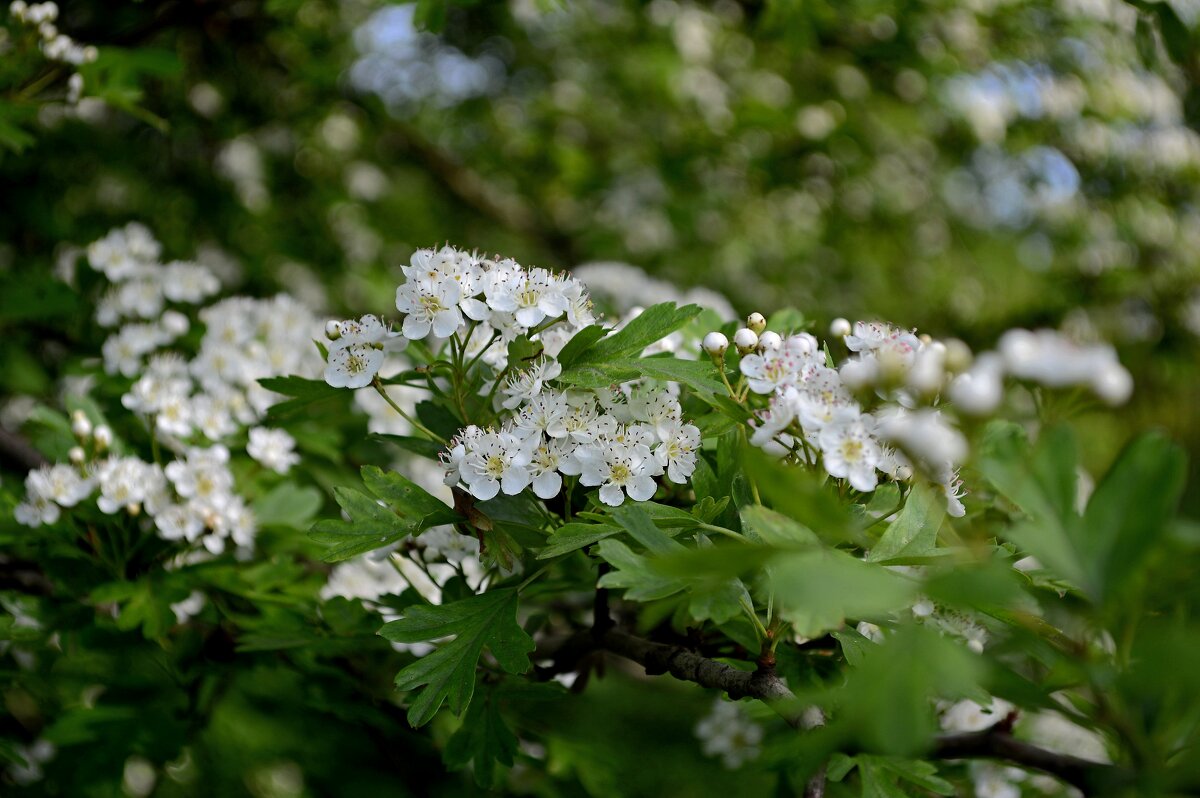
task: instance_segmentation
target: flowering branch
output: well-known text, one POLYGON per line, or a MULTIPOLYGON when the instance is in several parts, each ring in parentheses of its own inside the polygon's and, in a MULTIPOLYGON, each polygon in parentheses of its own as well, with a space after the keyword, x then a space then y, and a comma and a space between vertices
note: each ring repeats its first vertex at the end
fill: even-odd
MULTIPOLYGON (((767 704, 794 729, 801 731, 820 725, 812 722, 800 701, 773 669, 741 670, 704 656, 685 646, 659 643, 636 637, 615 629, 608 629, 600 633, 586 631, 569 638, 553 655, 553 664, 541 672, 542 677, 570 671, 583 656, 597 650, 608 651, 642 665, 647 675, 670 674, 679 679, 724 692, 732 699, 755 698, 767 704)), ((1103 785, 1112 785, 1121 773, 1115 766, 1050 751, 1016 739, 1010 734, 1013 717, 984 731, 939 736, 928 756, 937 759, 995 759, 1046 772, 1088 793, 1103 785)), ((823 773, 818 773, 806 788, 806 795, 817 796, 823 794, 823 773)))

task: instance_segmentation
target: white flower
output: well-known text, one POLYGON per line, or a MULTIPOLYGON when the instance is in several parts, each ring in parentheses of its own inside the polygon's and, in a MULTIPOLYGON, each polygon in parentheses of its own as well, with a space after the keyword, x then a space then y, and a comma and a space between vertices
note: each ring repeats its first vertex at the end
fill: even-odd
POLYGON ((63 463, 51 466, 45 466, 28 474, 25 481, 27 494, 30 499, 42 499, 53 502, 62 507, 72 507, 92 493, 94 486, 93 480, 83 478, 75 468, 63 463))
POLYGON ((878 415, 876 429, 881 439, 896 446, 930 469, 946 464, 957 464, 964 461, 968 452, 968 445, 963 434, 949 424, 939 411, 928 409, 910 412, 895 406, 878 415))
POLYGON ((533 328, 547 318, 556 318, 567 312, 568 300, 564 293, 564 284, 548 271, 539 267, 527 271, 498 275, 489 284, 486 291, 487 305, 497 311, 514 313, 518 322, 526 328, 533 328))
POLYGON ((699 721, 695 728, 695 733, 702 743, 703 752, 708 756, 719 756, 726 768, 735 769, 760 756, 764 732, 762 727, 748 718, 737 703, 721 699, 717 699, 710 714, 699 721))
POLYGON ((803 361, 785 348, 767 350, 762 354, 749 354, 742 357, 739 363, 739 369, 747 379, 747 383, 752 391, 759 394, 768 394, 797 383, 803 361))
POLYGON ((57 504, 44 497, 30 497, 14 507, 14 517, 17 522, 25 526, 36 527, 45 524, 52 524, 58 521, 61 515, 61 509, 57 504))
POLYGON ((622 505, 626 494, 635 501, 645 501, 652 498, 658 487, 653 478, 662 473, 662 468, 653 457, 648 447, 644 445, 629 445, 618 443, 601 443, 593 446, 581 447, 576 454, 581 469, 580 484, 591 487, 600 486, 599 496, 601 501, 610 506, 622 505))
POLYGON ((626 408, 630 419, 647 424, 654 430, 659 439, 665 439, 669 432, 675 430, 680 422, 682 411, 678 399, 668 391, 639 391, 631 397, 626 408))
POLYGON ((478 556, 480 549, 479 541, 473 537, 459 533, 453 526, 439 526, 430 529, 419 536, 419 542, 426 546, 428 552, 440 557, 449 563, 460 563, 469 558, 478 556))
POLYGON ((578 473, 578 468, 574 461, 574 450, 562 441, 552 440, 540 442, 533 452, 529 466, 533 491, 539 498, 550 499, 558 494, 562 486, 561 473, 578 473))
POLYGON ((161 280, 163 293, 169 301, 191 304, 197 304, 218 292, 221 286, 215 274, 206 267, 195 263, 176 261, 166 265, 163 271, 161 280))
POLYGON ((531 364, 527 369, 510 376, 501 391, 506 397, 501 403, 505 409, 514 409, 523 403, 532 400, 540 394, 545 383, 558 377, 562 370, 561 366, 557 361, 543 358, 531 364))
POLYGON ((228 468, 229 451, 224 446, 216 445, 208 448, 193 447, 188 449, 184 460, 176 460, 166 466, 165 473, 179 495, 192 500, 196 507, 218 513, 232 501, 233 478, 228 468))
POLYGON ((432 329, 434 335, 442 338, 449 337, 464 323, 463 314, 458 305, 462 296, 460 285, 454 279, 442 279, 436 283, 423 280, 406 282, 398 287, 396 293, 396 306, 399 311, 406 314, 402 328, 403 335, 408 339, 417 340, 427 337, 432 329))
POLYGON ((334 387, 361 388, 371 384, 384 362, 384 351, 375 344, 357 343, 344 344, 339 340, 340 345, 330 349, 328 361, 324 374, 325 382, 334 387))
POLYGON ((331 571, 326 584, 320 591, 320 597, 324 600, 339 596, 349 599, 363 599, 374 601, 385 595, 399 594, 409 587, 408 581, 397 570, 390 561, 390 554, 386 557, 377 559, 370 556, 362 556, 339 564, 331 571))
POLYGON ((699 429, 691 424, 683 424, 679 421, 673 421, 665 430, 661 442, 654 450, 655 459, 666 471, 668 478, 676 484, 685 484, 694 472, 697 461, 697 451, 702 443, 699 429))
POLYGON ((851 485, 857 490, 865 492, 873 491, 877 483, 876 466, 880 458, 880 446, 868 431, 862 417, 856 421, 827 425, 821 431, 818 438, 826 470, 831 476, 848 479, 851 485))
POLYGON ((170 607, 176 618, 176 622, 180 624, 185 623, 200 613, 207 602, 206 596, 201 591, 192 591, 184 600, 171 604, 170 607))
POLYGON ((293 437, 282 429, 269 429, 256 426, 249 431, 249 438, 246 449, 248 455, 266 467, 281 474, 286 474, 292 466, 300 461, 300 456, 294 452, 296 443, 293 437))
POLYGON ((494 498, 502 489, 506 495, 515 495, 530 485, 531 475, 528 467, 532 458, 532 450, 528 442, 508 433, 487 432, 478 438, 462 462, 461 475, 471 494, 482 501, 494 498))
MULTIPOLYGON (((251 511, 242 497, 234 495, 229 497, 226 503, 222 506, 217 514, 214 529, 217 536, 231 538, 237 546, 244 548, 252 546, 257 528, 256 521, 251 511)), ((215 535, 209 535, 205 540, 212 539, 215 535)))
POLYGON ((439 459, 445 471, 444 484, 448 486, 453 486, 459 483, 462 478, 461 469, 469 450, 473 450, 481 437, 485 434, 483 430, 473 424, 461 430, 455 437, 451 439, 446 450, 439 454, 439 459))
POLYGON ((97 500, 98 509, 107 514, 112 514, 131 505, 140 503, 145 497, 147 488, 151 483, 152 466, 134 457, 110 458, 99 465, 96 475, 101 494, 97 500))
POLYGON ((550 391, 543 391, 527 404, 521 407, 514 420, 516 434, 526 437, 548 435, 551 428, 560 429, 563 421, 569 410, 568 405, 562 393, 550 391))
POLYGON ((186 540, 192 543, 201 535, 205 527, 202 515, 191 505, 172 504, 154 516, 154 521, 162 538, 168 540, 186 540))
POLYGON ((1014 708, 1012 704, 999 698, 993 698, 989 706, 985 706, 971 700, 962 700, 941 711, 940 720, 941 729, 950 732, 975 732, 984 730, 1004 720, 1010 711, 1014 708))

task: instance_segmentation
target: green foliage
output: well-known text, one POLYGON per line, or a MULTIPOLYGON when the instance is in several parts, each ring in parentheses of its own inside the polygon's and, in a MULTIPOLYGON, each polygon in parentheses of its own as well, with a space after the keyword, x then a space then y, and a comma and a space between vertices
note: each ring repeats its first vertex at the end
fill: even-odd
POLYGON ((330 546, 324 553, 325 562, 336 562, 389 545, 407 536, 418 534, 425 529, 459 520, 459 516, 421 488, 396 472, 385 472, 375 466, 363 466, 362 473, 364 482, 375 498, 354 489, 342 487, 334 488, 334 496, 339 506, 350 517, 350 521, 324 520, 314 525, 311 533, 312 539, 330 546), (387 506, 380 506, 379 499, 387 506))
POLYGON ((533 639, 516 623, 517 591, 512 589, 495 589, 483 594, 437 607, 411 607, 403 618, 385 624, 379 634, 392 641, 402 643, 418 643, 454 635, 454 639, 400 671, 396 676, 396 688, 402 690, 420 690, 408 709, 408 720, 414 727, 429 723, 445 701, 454 714, 461 714, 471 702, 476 680, 476 667, 485 645, 501 668, 512 674, 524 673, 530 666, 528 655, 534 648, 533 639))
POLYGON ((1052 570, 1097 602, 1117 602, 1125 585, 1163 536, 1182 494, 1186 471, 1186 456, 1177 446, 1153 432, 1130 442, 1095 489, 1082 514, 1076 511, 1077 448, 1073 434, 1066 426, 1048 430, 1032 448, 1020 430, 1012 427, 993 428, 982 469, 999 491, 1025 514, 1004 535, 1041 559, 1052 570))

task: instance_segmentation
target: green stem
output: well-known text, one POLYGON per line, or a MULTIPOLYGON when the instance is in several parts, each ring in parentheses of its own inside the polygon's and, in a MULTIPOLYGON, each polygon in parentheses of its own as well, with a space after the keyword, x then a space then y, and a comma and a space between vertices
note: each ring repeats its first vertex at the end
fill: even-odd
POLYGON ((445 439, 430 430, 424 425, 416 419, 411 416, 402 409, 396 403, 387 393, 377 376, 372 384, 375 389, 384 399, 399 415, 410 423, 416 429, 422 432, 432 440, 437 442, 446 443, 445 439))
POLYGON ((540 568, 528 577, 517 586, 516 590, 520 592, 550 568, 553 563, 547 564, 540 568))
POLYGON ((767 631, 751 605, 743 598, 740 603, 742 608, 746 613, 753 624, 755 628, 760 642, 768 637, 767 631))
POLYGON ((464 374, 469 373, 471 369, 475 366, 491 347, 500 336, 500 331, 494 331, 491 337, 478 354, 473 357, 464 367, 464 374))
POLYGON ((699 523, 697 528, 708 531, 720 534, 742 542, 746 542, 746 538, 734 531, 723 527, 705 523, 699 523))

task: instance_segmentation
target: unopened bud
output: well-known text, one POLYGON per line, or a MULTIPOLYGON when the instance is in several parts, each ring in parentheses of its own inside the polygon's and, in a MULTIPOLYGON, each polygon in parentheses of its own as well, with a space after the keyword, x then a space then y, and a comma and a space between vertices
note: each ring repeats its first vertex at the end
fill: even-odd
POLYGON ((106 425, 99 425, 94 429, 93 436, 98 451, 102 451, 108 448, 113 443, 113 434, 111 428, 106 425))
POLYGON ((852 326, 848 320, 844 318, 837 318, 832 321, 830 328, 831 335, 835 337, 844 337, 851 334, 852 330, 852 326))
POLYGON ((746 327, 751 330, 756 334, 761 334, 766 328, 766 319, 761 313, 755 312, 747 316, 746 327))
POLYGON ((81 410, 75 410, 72 415, 72 431, 77 439, 85 439, 91 435, 93 430, 91 422, 81 410))
POLYGON ((780 349, 783 345, 783 339, 779 334, 772 331, 764 331, 759 336, 759 348, 765 351, 772 351, 780 349))
POLYGON ((724 334, 714 331, 709 333, 703 338, 702 347, 705 352, 715 359, 721 358, 729 347, 729 339, 724 334))
POLYGON ((752 330, 748 328, 741 328, 734 333, 733 342, 740 354, 747 354, 755 350, 758 344, 758 335, 752 330))
POLYGON ((1093 379, 1093 388, 1099 397, 1108 404, 1114 406, 1123 404, 1128 400, 1133 390, 1133 380, 1128 371, 1119 364, 1113 363, 1101 369, 1093 379))
POLYGON ((340 322, 333 320, 328 320, 325 326, 325 335, 328 340, 335 341, 339 339, 342 335, 340 322))
POLYGON ((946 350, 945 363, 948 370, 954 373, 961 373, 970 368, 973 358, 971 351, 967 344, 958 339, 950 339, 944 342, 946 350))
POLYGON ((186 315, 177 311, 169 310, 163 313, 160 322, 164 331, 176 337, 186 334, 189 328, 190 323, 186 315))
POLYGON ((82 465, 86 459, 86 454, 81 446, 72 446, 68 452, 68 457, 71 463, 78 465, 82 465))

